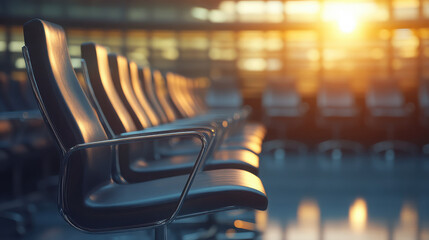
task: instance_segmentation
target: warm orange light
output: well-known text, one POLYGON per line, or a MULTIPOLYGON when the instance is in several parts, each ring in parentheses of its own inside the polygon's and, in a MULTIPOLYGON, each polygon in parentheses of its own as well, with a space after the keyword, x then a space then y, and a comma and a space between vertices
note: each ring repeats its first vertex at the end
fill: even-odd
POLYGON ((398 224, 395 228, 393 234, 393 238, 396 239, 428 239, 426 238, 418 237, 418 232, 419 234, 418 228, 419 224, 418 219, 418 213, 416 207, 413 203, 407 202, 405 202, 402 207, 401 209, 400 216, 400 220, 398 224))
POLYGON ((362 20, 366 20, 371 19, 380 14, 380 10, 376 3, 372 2, 327 2, 324 6, 322 14, 324 22, 333 22, 337 24, 339 30, 343 33, 349 34, 355 31, 362 20))
POLYGON ((356 6, 350 4, 336 3, 335 4, 331 4, 326 6, 323 13, 323 17, 325 21, 333 21, 337 24, 340 31, 344 33, 351 33, 356 29, 358 22, 358 16, 356 10, 356 6))
POLYGON ((268 222, 268 212, 266 211, 256 211, 255 213, 255 217, 256 227, 258 230, 262 232, 263 231, 266 229, 268 222))
POLYGON ((351 206, 349 210, 349 222, 350 228, 354 231, 359 232, 363 231, 366 227, 367 221, 367 206, 365 200, 361 198, 357 198, 351 206))
POLYGON ((255 224, 253 224, 253 223, 240 220, 235 220, 234 223, 234 225, 236 228, 248 230, 254 230, 255 228, 255 224))
POLYGON ((297 216, 299 224, 304 225, 318 225, 320 221, 320 209, 316 201, 307 199, 300 202, 297 213, 297 216))
POLYGON ((343 14, 342 16, 337 19, 338 26, 341 32, 345 33, 349 33, 353 32, 356 28, 357 24, 357 20, 355 16, 343 14))
POLYGON ((406 202, 402 207, 400 214, 400 221, 401 225, 405 226, 416 227, 418 222, 418 213, 414 205, 408 202, 406 202))
POLYGON ((234 229, 230 228, 231 229, 227 229, 226 232, 226 236, 230 238, 233 238, 236 232, 234 229))

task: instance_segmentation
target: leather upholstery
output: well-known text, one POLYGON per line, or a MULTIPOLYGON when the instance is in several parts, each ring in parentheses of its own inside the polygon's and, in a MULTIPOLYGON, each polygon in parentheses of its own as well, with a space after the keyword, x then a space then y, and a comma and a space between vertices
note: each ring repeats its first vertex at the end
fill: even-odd
MULTIPOLYGON (((175 208, 187 176, 180 176, 133 184, 119 184, 114 181, 111 167, 117 160, 113 149, 109 147, 101 147, 91 149, 72 156, 68 162, 63 162, 61 172, 61 181, 59 193, 60 210, 67 221, 80 230, 98 232, 153 226, 170 215, 175 208)), ((35 18, 24 25, 24 32, 25 42, 31 61, 31 66, 34 72, 34 92, 40 99, 40 106, 50 127, 54 132, 58 143, 64 151, 78 144, 106 140, 107 136, 95 110, 80 86, 70 61, 64 32, 61 27, 35 18)), ((261 182, 258 177, 248 172, 240 170, 220 170, 199 173, 180 214, 196 214, 227 207, 246 207, 262 210, 267 208, 267 199, 261 182)))
MULTIPOLYGON (((173 176, 186 173, 189 173, 196 158, 195 156, 190 156, 182 157, 180 162, 164 162, 157 164, 153 157, 148 153, 150 147, 146 146, 144 148, 140 143, 131 145, 128 154, 126 149, 121 149, 122 159, 129 158, 129 161, 121 161, 118 170, 127 182, 139 182, 166 176, 173 176), (158 166, 155 168, 147 167, 148 164, 158 166), (142 161, 146 163, 144 166, 135 163, 142 163, 142 161), (134 169, 129 169, 129 164, 133 165, 134 169), (174 164, 167 166, 161 167, 161 165, 169 165, 165 163, 174 164), (139 174, 139 172, 145 172, 146 174, 139 174), (141 170, 136 166, 140 166, 141 170), (165 172, 161 173, 163 169, 165 172)), ((110 55, 111 61, 111 72, 116 72, 117 77, 114 81, 115 76, 109 78, 99 73, 93 73, 102 69, 93 66, 105 66, 107 52, 104 47, 91 43, 87 43, 82 46, 82 54, 87 62, 90 79, 92 86, 97 85, 104 81, 111 81, 119 83, 123 82, 128 87, 130 86, 129 77, 126 73, 119 76, 120 66, 123 71, 127 71, 128 67, 125 63, 119 66, 118 61, 114 59, 119 57, 114 55, 110 55), (100 79, 99 75, 106 78, 107 79, 100 79), (95 80, 90 77, 95 75, 95 80)), ((232 153, 228 155, 223 152, 223 158, 219 159, 216 156, 206 162, 206 169, 216 169, 229 168, 244 169, 256 174, 258 171, 259 157, 253 153, 243 154, 232 153)), ((187 155, 199 153, 200 144, 190 144, 190 141, 180 141, 183 143, 173 147, 166 145, 162 145, 158 148, 172 153, 172 155, 179 155, 183 154, 187 155)), ((242 144, 256 151, 260 151, 261 145, 247 141, 241 141, 242 144)), ((139 101, 130 95, 126 98, 123 92, 119 98, 111 98, 111 101, 122 101, 126 105, 129 97, 133 101, 139 101)), ((110 88, 105 91, 116 92, 122 91, 118 85, 112 90, 113 84, 107 84, 100 87, 107 86, 110 88)), ((102 109, 106 117, 109 124, 113 113, 110 112, 110 108, 102 109)), ((232 151, 237 148, 238 143, 228 143, 226 147, 232 151)), ((144 115, 144 109, 140 107, 134 109, 130 106, 131 112, 138 111, 144 115)), ((128 117, 125 122, 119 122, 124 126, 133 124, 128 117)), ((124 106, 121 104, 112 104, 108 106, 124 106)), ((107 94, 98 94, 98 96, 107 97, 107 94)), ((96 99, 99 101, 106 101, 102 99, 96 99)), ((130 111, 126 108, 125 111, 130 111)), ((126 131, 131 132, 136 130, 126 131)))
POLYGON ((140 77, 144 87, 144 91, 153 108, 156 112, 162 123, 167 123, 168 119, 157 98, 156 99, 155 90, 152 80, 153 78, 152 70, 148 67, 143 67, 145 68, 139 68, 139 77, 140 77))
MULTIPOLYGON (((180 193, 177 189, 182 189, 187 176, 177 176, 169 178, 129 185, 116 185, 112 184, 103 186, 91 194, 86 203, 93 209, 94 214, 88 215, 85 219, 88 225, 94 224, 99 225, 103 224, 107 228, 120 228, 127 227, 134 223, 129 219, 138 219, 142 222, 152 222, 162 220, 172 213, 175 207, 180 193)), ((232 170, 218 170, 202 172, 196 176, 195 183, 191 189, 181 211, 181 215, 191 214, 197 212, 202 212, 215 210, 227 206, 237 206, 261 210, 265 210, 267 206, 267 201, 265 191, 259 178, 249 172, 230 169, 232 170)))
POLYGON ((154 109, 151 105, 147 98, 145 93, 144 92, 143 82, 140 80, 139 71, 137 64, 134 62, 130 62, 129 65, 130 73, 130 77, 132 85, 132 87, 138 100, 147 116, 150 120, 152 126, 156 126, 160 124, 161 122, 154 109))
POLYGON ((104 47, 91 43, 85 43, 81 45, 82 58, 85 59, 88 69, 95 69, 95 71, 88 71, 91 84, 96 98, 106 118, 114 132, 117 135, 124 132, 134 131, 137 129, 131 117, 124 104, 120 99, 111 76, 109 67, 107 51, 104 47))
POLYGON ((131 84, 129 70, 128 60, 123 56, 110 53, 108 57, 109 61, 109 65, 113 82, 116 89, 116 91, 119 95, 122 102, 125 106, 128 112, 132 117, 137 128, 139 129, 146 128, 152 126, 142 107, 138 101, 131 84))
MULTIPOLYGON (((91 107, 90 103, 79 84, 71 63, 67 47, 65 34, 61 27, 41 20, 36 19, 28 22, 24 26, 25 43, 28 50, 35 79, 36 92, 40 94, 42 106, 46 111, 44 116, 50 128, 55 134, 57 142, 62 149, 66 150, 78 144, 97 141, 106 140, 107 136, 98 118, 95 110, 91 107)), ((80 213, 85 207, 84 200, 94 188, 111 181, 111 163, 113 155, 111 147, 102 147, 85 151, 71 157, 70 161, 62 163, 63 167, 61 173, 63 182, 60 189, 60 207, 65 215, 80 213)))

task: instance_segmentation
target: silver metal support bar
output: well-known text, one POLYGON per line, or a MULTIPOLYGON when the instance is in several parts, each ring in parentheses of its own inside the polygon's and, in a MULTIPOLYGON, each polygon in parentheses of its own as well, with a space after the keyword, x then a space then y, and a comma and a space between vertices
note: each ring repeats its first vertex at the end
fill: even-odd
MULTIPOLYGON (((175 220, 181 209, 194 180, 196 175, 203 165, 208 157, 208 154, 212 152, 215 138, 215 133, 212 129, 194 129, 190 128, 188 129, 178 129, 167 131, 141 131, 140 134, 128 134, 128 136, 122 136, 118 138, 105 140, 94 142, 79 144, 71 148, 64 154, 63 161, 63 166, 65 166, 62 170, 60 185, 60 194, 63 193, 62 189, 64 188, 66 176, 64 178, 68 164, 67 164, 70 158, 75 152, 91 148, 106 146, 112 146, 122 144, 133 143, 141 140, 150 139, 156 139, 174 137, 198 137, 202 143, 202 147, 200 151, 190 174, 182 191, 176 208, 170 217, 162 221, 150 225, 153 226, 160 226, 168 224, 175 220), (206 131, 210 130, 210 132, 206 131)), ((61 201, 64 197, 60 195, 60 206, 63 205, 61 201)))
POLYGON ((167 240, 167 234, 168 228, 167 230, 167 225, 162 225, 164 226, 156 227, 155 230, 155 240, 167 240))

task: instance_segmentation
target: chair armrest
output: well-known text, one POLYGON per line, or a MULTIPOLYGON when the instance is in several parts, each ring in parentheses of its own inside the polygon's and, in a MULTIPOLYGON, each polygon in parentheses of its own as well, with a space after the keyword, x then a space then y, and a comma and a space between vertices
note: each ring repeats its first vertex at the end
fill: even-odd
POLYGON ((181 137, 198 137, 201 141, 204 149, 205 145, 210 146, 210 143, 212 143, 215 137, 215 133, 213 129, 205 127, 183 128, 179 128, 175 128, 167 129, 147 129, 139 131, 125 133, 121 134, 114 138, 100 141, 84 143, 76 145, 67 150, 64 154, 63 160, 67 162, 71 155, 76 152, 86 149, 105 146, 115 146, 117 145, 133 143, 149 139, 155 140, 164 138, 181 137))
POLYGON ((209 131, 213 131, 217 134, 214 137, 214 141, 213 146, 209 154, 210 155, 219 147, 225 138, 228 124, 224 124, 216 122, 206 122, 188 119, 182 119, 178 121, 160 125, 143 130, 125 133, 120 134, 119 136, 127 136, 135 134, 144 133, 150 131, 171 130, 176 131, 182 129, 191 129, 209 131), (194 125, 199 124, 196 126, 194 125))
MULTIPOLYGON (((140 131, 122 134, 116 138, 94 142, 79 144, 71 148, 65 153, 63 159, 65 167, 73 153, 86 149, 104 146, 113 146, 123 144, 132 143, 147 139, 156 139, 174 137, 197 137, 201 140, 202 146, 194 165, 180 196, 176 209, 169 218, 165 220, 165 225, 173 221, 179 213, 182 206, 191 187, 196 175, 204 164, 209 155, 213 150, 215 136, 215 132, 213 129, 205 127, 191 127, 187 128, 181 128, 159 131, 149 129, 140 131)), ((64 179, 62 179, 61 188, 64 184, 64 179)))
POLYGON ((228 115, 233 115, 234 120, 241 121, 245 121, 249 116, 252 111, 252 109, 250 106, 246 105, 236 109, 210 109, 205 113, 208 114, 212 114, 223 115, 230 114, 228 115))
POLYGON ((199 124, 210 125, 218 129, 226 129, 228 125, 229 127, 234 121, 235 120, 231 117, 221 116, 199 115, 197 116, 188 118, 180 119, 177 120, 167 124, 176 125, 197 124, 199 124))

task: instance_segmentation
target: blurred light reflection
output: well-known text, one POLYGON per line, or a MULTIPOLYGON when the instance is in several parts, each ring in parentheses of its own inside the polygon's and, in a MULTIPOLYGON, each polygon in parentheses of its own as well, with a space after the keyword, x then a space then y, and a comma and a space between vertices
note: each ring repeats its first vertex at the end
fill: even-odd
POLYGON ((354 202, 350 207, 349 212, 349 223, 352 230, 357 232, 361 232, 365 230, 367 223, 368 219, 367 214, 367 205, 365 200, 361 198, 357 198, 354 202))

